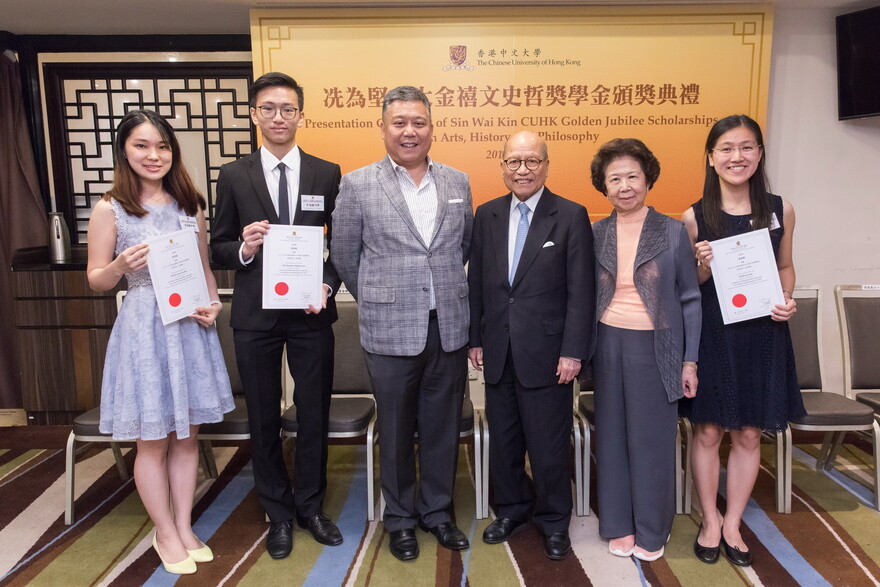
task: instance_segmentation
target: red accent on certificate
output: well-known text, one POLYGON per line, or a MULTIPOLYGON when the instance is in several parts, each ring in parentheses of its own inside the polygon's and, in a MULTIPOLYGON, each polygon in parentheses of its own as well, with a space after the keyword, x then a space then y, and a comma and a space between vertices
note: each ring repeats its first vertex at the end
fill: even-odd
POLYGON ((175 232, 165 234, 146 241, 149 246, 148 267, 163 324, 167 325, 193 314, 198 307, 208 306, 210 302, 204 270, 196 234, 189 227, 175 232))
POLYGON ((307 309, 309 305, 320 306, 322 297, 323 264, 324 256, 324 232, 322 226, 278 225, 272 224, 264 238, 262 256, 263 270, 262 305, 263 309, 307 309))
POLYGON ((770 315, 773 306, 785 304, 768 228, 761 229, 710 242, 713 257, 710 263, 714 283, 721 310, 724 323, 728 324, 770 315))

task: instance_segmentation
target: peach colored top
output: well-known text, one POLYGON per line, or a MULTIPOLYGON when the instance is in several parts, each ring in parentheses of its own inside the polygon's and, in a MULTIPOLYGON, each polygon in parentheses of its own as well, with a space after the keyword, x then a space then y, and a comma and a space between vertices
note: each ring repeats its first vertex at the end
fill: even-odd
POLYGON ((654 326, 645 306, 636 289, 633 278, 634 264, 641 233, 649 208, 645 206, 640 210, 628 216, 617 215, 616 225, 617 233, 617 271, 615 293, 599 322, 618 328, 636 330, 653 330, 654 326))

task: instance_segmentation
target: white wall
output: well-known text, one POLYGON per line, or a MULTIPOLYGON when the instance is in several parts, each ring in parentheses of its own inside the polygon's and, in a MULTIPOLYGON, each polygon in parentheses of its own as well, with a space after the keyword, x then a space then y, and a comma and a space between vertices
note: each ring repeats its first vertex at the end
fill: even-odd
POLYGON ((824 382, 828 389, 842 393, 843 383, 840 335, 833 298, 833 286, 837 284, 880 283, 880 133, 880 117, 843 121, 837 121, 835 16, 855 9, 845 10, 778 8, 775 15, 769 106, 765 140, 767 144, 767 166, 773 191, 792 202, 796 211, 797 222, 794 238, 794 261, 799 285, 821 285, 823 289, 824 382))

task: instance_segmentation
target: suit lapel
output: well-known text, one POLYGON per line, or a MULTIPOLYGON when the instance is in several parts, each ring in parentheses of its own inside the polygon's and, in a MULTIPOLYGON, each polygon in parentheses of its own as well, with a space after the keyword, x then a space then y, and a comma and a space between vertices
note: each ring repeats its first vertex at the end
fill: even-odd
POLYGON ((427 249, 427 245, 422 238, 409 211, 409 208, 401 191, 393 168, 388 162, 387 158, 377 163, 377 178, 380 185, 391 203, 415 238, 427 249))
POLYGON ((300 166, 299 189, 296 200, 296 207, 293 220, 293 224, 303 224, 302 195, 314 193, 313 187, 315 172, 314 167, 312 164, 311 158, 300 149, 300 166))
POLYGON ((447 187, 447 177, 441 165, 435 162, 433 168, 433 174, 436 188, 437 198, 437 210, 435 219, 435 223, 432 235, 432 240, 439 232, 448 207, 447 187))
POLYGON ((260 151, 259 149, 249 157, 247 172, 255 193, 257 201, 263 209, 265 213, 265 217, 273 224, 279 224, 279 218, 271 199, 266 183, 261 160, 260 151))
POLYGON ((492 208, 492 215, 488 224, 490 246, 494 250, 496 267, 499 273, 499 277, 503 283, 509 284, 509 260, 508 253, 509 224, 511 193, 506 196, 496 201, 499 203, 492 208))
POLYGON ((555 200, 556 196, 545 187, 544 191, 533 215, 523 250, 511 287, 515 287, 535 259, 540 250, 546 242, 549 235, 556 223, 557 206, 555 200))

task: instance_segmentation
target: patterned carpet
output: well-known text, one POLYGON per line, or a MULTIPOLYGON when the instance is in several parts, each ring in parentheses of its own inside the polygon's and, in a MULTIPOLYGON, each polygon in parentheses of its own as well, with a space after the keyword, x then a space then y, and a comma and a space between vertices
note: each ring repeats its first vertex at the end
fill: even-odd
MULTIPOLYGON (((390 554, 382 524, 367 522, 365 448, 361 445, 331 445, 326 512, 337 522, 346 540, 340 547, 322 547, 297 527, 292 557, 279 562, 269 558, 263 545, 267 525, 254 493, 247 443, 215 447, 220 477, 200 482, 194 516, 196 533, 213 547, 217 560, 200 566, 196 575, 178 578, 165 572, 150 545, 152 527, 131 481, 120 481, 111 452, 99 444, 78 456, 76 516, 73 526, 64 526, 64 443, 68 430, 62 427, 0 428, 0 585, 308 585, 493 586, 616 585, 880 585, 880 514, 869 507, 871 493, 853 478, 867 479, 867 445, 849 437, 839 460, 846 464, 846 473, 818 474, 813 468, 817 445, 800 443, 795 448, 792 515, 776 514, 774 503, 774 451, 771 445, 762 447, 762 470, 745 518, 744 535, 756 558, 748 570, 735 567, 722 558, 716 565, 703 565, 691 554, 700 512, 677 516, 665 557, 651 564, 613 557, 597 534, 597 516, 574 517, 570 528, 575 554, 557 564, 542 555, 542 539, 534 528, 516 535, 507 545, 486 546, 479 538, 490 520, 473 520, 474 495, 467 447, 462 446, 456 492, 456 516, 459 526, 470 535, 472 548, 457 554, 438 547, 433 537, 418 531, 422 556, 413 563, 400 563, 390 554)), ((125 447, 125 458, 131 471, 133 452, 125 447)))

